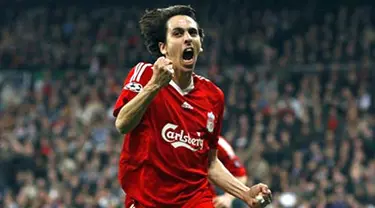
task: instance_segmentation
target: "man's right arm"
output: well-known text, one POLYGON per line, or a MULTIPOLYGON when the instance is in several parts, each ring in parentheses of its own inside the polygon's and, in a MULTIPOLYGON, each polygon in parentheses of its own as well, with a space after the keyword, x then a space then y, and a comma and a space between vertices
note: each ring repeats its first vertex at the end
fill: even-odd
POLYGON ((140 122, 149 105, 162 87, 166 86, 173 77, 173 73, 171 61, 163 57, 159 57, 153 66, 149 64, 140 63, 133 68, 129 74, 124 84, 124 88, 116 103, 113 115, 116 117, 115 126, 120 133, 125 134, 134 129, 140 122))
POLYGON ((138 94, 131 100, 121 108, 115 122, 115 126, 120 133, 125 134, 132 130, 138 125, 140 121, 154 97, 156 96, 160 89, 160 86, 152 83, 148 83, 139 94, 138 94))

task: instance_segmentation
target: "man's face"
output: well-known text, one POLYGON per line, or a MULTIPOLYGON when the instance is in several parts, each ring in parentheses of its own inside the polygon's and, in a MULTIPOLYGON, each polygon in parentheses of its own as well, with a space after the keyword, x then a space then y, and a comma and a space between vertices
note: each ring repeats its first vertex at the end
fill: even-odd
POLYGON ((201 42, 198 30, 198 25, 191 17, 183 15, 178 15, 169 19, 167 23, 167 28, 166 43, 160 43, 159 46, 160 50, 166 57, 172 61, 173 67, 185 71, 192 71, 196 63, 199 53, 201 49, 201 42))

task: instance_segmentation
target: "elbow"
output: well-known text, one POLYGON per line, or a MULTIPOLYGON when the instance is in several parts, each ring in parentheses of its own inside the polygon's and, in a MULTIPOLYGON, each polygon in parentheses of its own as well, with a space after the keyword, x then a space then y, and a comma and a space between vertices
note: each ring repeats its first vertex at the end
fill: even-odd
POLYGON ((216 184, 215 183, 215 175, 213 174, 212 173, 209 169, 207 177, 210 183, 216 184))
POLYGON ((208 168, 208 177, 210 178, 214 178, 215 176, 215 171, 217 170, 216 167, 217 163, 216 165, 217 161, 215 160, 212 161, 211 160, 208 168))
POLYGON ((126 127, 129 125, 126 125, 126 122, 121 121, 118 119, 116 119, 115 124, 115 126, 118 132, 122 134, 125 134, 129 132, 130 131, 129 128, 126 127))
POLYGON ((208 168, 207 175, 210 180, 214 175, 213 172, 214 174, 212 166, 209 166, 208 168))

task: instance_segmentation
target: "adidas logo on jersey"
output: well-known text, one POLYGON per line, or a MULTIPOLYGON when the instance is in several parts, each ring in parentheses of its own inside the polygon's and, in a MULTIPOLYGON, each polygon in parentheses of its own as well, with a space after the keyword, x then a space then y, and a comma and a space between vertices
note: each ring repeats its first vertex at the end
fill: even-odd
POLYGON ((189 103, 185 102, 180 106, 183 108, 189 109, 193 109, 193 108, 189 103))

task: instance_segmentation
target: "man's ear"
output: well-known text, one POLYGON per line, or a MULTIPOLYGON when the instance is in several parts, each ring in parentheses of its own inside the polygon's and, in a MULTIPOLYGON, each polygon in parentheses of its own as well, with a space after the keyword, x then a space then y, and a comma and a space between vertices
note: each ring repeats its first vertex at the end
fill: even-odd
POLYGON ((159 49, 161 53, 165 56, 167 53, 167 49, 165 48, 167 48, 165 43, 161 42, 159 42, 159 49))

